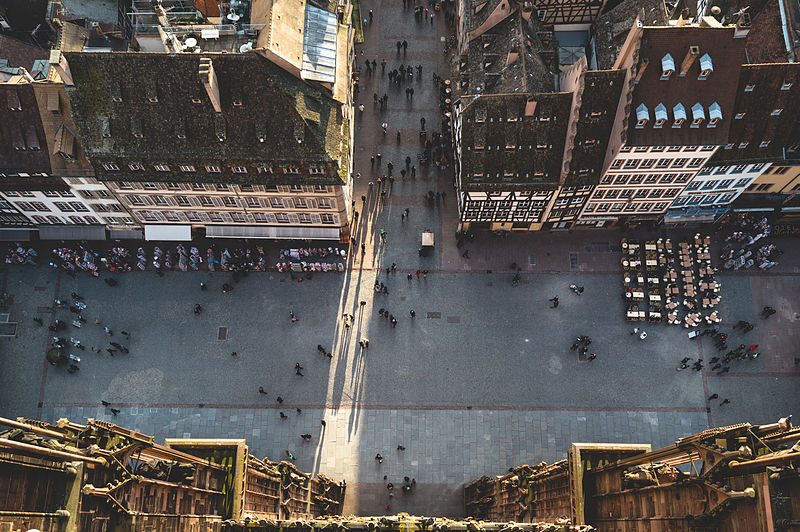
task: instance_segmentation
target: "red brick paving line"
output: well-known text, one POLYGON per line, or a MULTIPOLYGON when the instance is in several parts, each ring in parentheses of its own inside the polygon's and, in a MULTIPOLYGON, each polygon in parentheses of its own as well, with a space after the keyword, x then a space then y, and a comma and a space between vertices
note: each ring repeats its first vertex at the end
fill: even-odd
MULTIPOLYGON (((325 405, 311 404, 268 405, 260 404, 231 404, 191 403, 187 404, 167 403, 114 403, 114 407, 135 408, 201 408, 234 409, 283 410, 299 407, 306 409, 319 409, 324 408, 328 410, 349 409, 374 410, 416 410, 433 411, 437 410, 452 411, 521 411, 525 412, 542 411, 605 412, 705 412, 705 407, 631 407, 627 408, 590 406, 580 407, 534 406, 491 406, 487 405, 475 406, 395 405, 362 405, 325 403, 325 405)), ((49 407, 76 407, 87 408, 98 407, 100 403, 72 403, 50 402, 43 405, 49 407)))

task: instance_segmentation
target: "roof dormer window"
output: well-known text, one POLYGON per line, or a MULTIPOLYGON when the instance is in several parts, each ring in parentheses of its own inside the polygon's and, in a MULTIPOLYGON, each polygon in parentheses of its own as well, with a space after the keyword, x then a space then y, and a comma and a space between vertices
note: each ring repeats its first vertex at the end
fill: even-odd
POLYGON ((745 87, 744 91, 747 92, 753 92, 755 87, 755 84, 747 84, 745 87))
POLYGON ((681 128, 687 117, 685 107, 680 103, 679 103, 673 107, 673 115, 674 119, 672 127, 675 128, 681 128))
POLYGON ((675 70, 675 63, 673 57, 668 53, 661 59, 662 67, 662 72, 660 80, 668 80, 675 70))
POLYGON ((667 121, 667 110, 665 106, 660 102, 655 108, 655 117, 654 128, 662 128, 663 124, 667 121))
POLYGON ((770 142, 770 140, 765 140, 761 142, 759 146, 761 148, 766 148, 769 146, 770 142))
POLYGON ((735 120, 740 120, 744 118, 746 114, 745 112, 740 112, 742 113, 737 113, 735 116, 735 120))
POLYGON ((775 108, 777 109, 773 109, 771 113, 771 116, 780 116, 783 110, 782 108, 775 108))
POLYGON ((713 71, 713 63, 710 56, 706 52, 700 59, 700 68, 701 70, 697 80, 705 80, 710 76, 713 71))
POLYGON ((702 123, 705 119, 705 112, 703 106, 699 102, 691 107, 692 115, 692 119, 691 128, 699 128, 702 123))
POLYGON ((639 129, 644 128, 644 127, 650 119, 649 112, 648 108, 644 104, 640 104, 636 109, 636 117, 637 121, 636 124, 636 128, 639 129))
POLYGON ((709 107, 709 121, 707 125, 708 128, 714 128, 718 122, 722 120, 722 113, 720 105, 716 102, 713 102, 709 107))
POLYGON ((784 81, 781 86, 781 90, 783 91, 787 91, 790 90, 793 84, 792 82, 788 81, 784 81))

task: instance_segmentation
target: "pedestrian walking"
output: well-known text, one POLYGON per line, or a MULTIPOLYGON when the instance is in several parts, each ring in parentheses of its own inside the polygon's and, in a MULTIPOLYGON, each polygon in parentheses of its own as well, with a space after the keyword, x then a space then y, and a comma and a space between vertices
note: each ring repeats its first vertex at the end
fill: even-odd
POLYGON ((293 461, 296 459, 294 455, 288 450, 285 450, 285 452, 288 458, 293 461))
POLYGON ((711 400, 717 399, 719 397, 717 393, 715 393, 711 395, 708 397, 709 402, 711 400))
POLYGON ((265 395, 268 393, 264 390, 263 386, 259 386, 259 394, 265 395))
POLYGON ((373 21, 374 15, 372 9, 370 9, 369 12, 369 19, 370 25, 373 21))
POLYGON ((382 229, 380 232, 380 237, 381 241, 385 242, 386 240, 387 233, 386 231, 382 229))
POLYGON ((597 356, 595 353, 593 353, 588 356, 588 360, 590 361, 594 360, 597 356))
POLYGON ((402 45, 401 41, 398 40, 396 43, 397 52, 399 55, 402 45))
POLYGON ((405 54, 407 49, 408 45, 407 41, 403 40, 402 42, 402 46, 404 54, 405 54))
POLYGON ((367 302, 365 300, 361 300, 359 304, 362 309, 365 305, 366 307, 367 302))
POLYGON ((120 410, 115 408, 111 408, 110 410, 113 416, 115 417, 122 411, 120 410))
POLYGON ((549 299, 549 301, 553 302, 553 307, 551 308, 557 308, 559 304, 559 297, 557 296, 552 297, 554 298, 549 299))
POLYGON ((279 404, 282 404, 284 401, 284 399, 280 396, 279 395, 276 399, 279 404))
POLYGON ((424 116, 420 118, 420 122, 421 130, 425 132, 425 128, 426 120, 424 116))
POLYGON ((382 71, 382 75, 385 71, 386 65, 387 63, 385 59, 382 59, 380 65, 381 63, 382 71))
POLYGON ((402 445, 398 445, 397 448, 398 451, 403 451, 407 449, 402 445))
POLYGON ((413 318, 415 317, 415 312, 412 308, 410 311, 410 317, 413 318))
POLYGON ((726 404, 730 404, 730 399, 725 398, 720 404, 720 406, 722 406, 726 404))
POLYGON ((104 330, 109 336, 113 336, 113 332, 108 326, 104 327, 104 330))
POLYGON ((289 314, 291 322, 294 323, 298 321, 298 318, 294 315, 293 311, 290 311, 289 314))
POLYGON ((288 418, 288 417, 283 411, 279 412, 280 418, 282 420, 284 420, 288 418))
POLYGON ((377 460, 379 464, 382 464, 383 460, 383 458, 381 454, 379 453, 377 454, 376 455, 375 460, 377 460))

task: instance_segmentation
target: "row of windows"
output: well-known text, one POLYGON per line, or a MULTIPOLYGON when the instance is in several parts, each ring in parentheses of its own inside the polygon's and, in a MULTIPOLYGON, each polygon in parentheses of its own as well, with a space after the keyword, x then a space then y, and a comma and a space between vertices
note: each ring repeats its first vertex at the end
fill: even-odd
POLYGON ((286 185, 242 185, 191 183, 179 183, 169 182, 165 183, 147 182, 123 182, 113 183, 112 181, 112 186, 116 186, 119 190, 167 190, 178 191, 182 190, 191 191, 244 192, 242 193, 261 192, 269 192, 326 193, 330 191, 329 187, 325 185, 302 185, 298 184, 286 185))
MULTIPOLYGON (((70 191, 40 191, 43 196, 52 198, 55 197, 74 197, 74 194, 70 191)), ((30 191, 4 191, 4 194, 9 197, 35 197, 35 193, 30 191)))
POLYGON ((714 151, 715 146, 711 145, 705 146, 671 146, 667 147, 663 146, 637 146, 639 147, 624 146, 620 148, 620 152, 626 153, 630 152, 643 153, 651 152, 652 153, 658 153, 666 151, 669 152, 694 152, 699 150, 702 151, 714 151))
POLYGON ((654 167, 659 169, 670 168, 681 168, 685 167, 692 168, 700 168, 706 160, 705 158, 677 158, 673 159, 669 158, 654 159, 621 159, 617 158, 612 163, 609 169, 649 169, 654 167))
MULTIPOLYGON (((270 166, 260 165, 255 167, 255 173, 259 174, 280 175, 300 175, 301 171, 301 167, 294 167, 274 168, 270 166)), ((149 169, 144 165, 139 163, 132 163, 127 165, 128 169, 135 172, 145 172, 149 169)), ((213 165, 203 166, 206 173, 211 174, 220 174, 223 170, 222 166, 213 165)), ((111 162, 102 164, 103 169, 110 172, 120 172, 120 166, 116 163, 111 162)), ((172 171, 171 167, 166 164, 155 164, 152 169, 157 172, 164 173, 172 171)), ((183 173, 196 173, 197 169, 194 165, 178 165, 178 169, 183 173)), ((317 166, 307 167, 308 172, 312 175, 318 175, 325 174, 325 168, 317 166)), ((247 174, 249 169, 245 166, 230 166, 231 172, 237 174, 247 174)))
POLYGON ((584 212, 588 213, 593 212, 639 212, 660 211, 665 210, 669 204, 668 202, 617 202, 615 203, 589 203, 586 207, 584 212))
MULTIPOLYGON (((62 212, 90 212, 90 210, 83 204, 79 202, 54 202, 54 205, 62 212)), ((15 205, 21 210, 27 212, 52 212, 44 203, 38 202, 19 202, 15 205)))
POLYGON ((750 184, 751 178, 743 178, 738 180, 731 179, 713 180, 715 179, 707 180, 695 180, 688 184, 686 188, 686 191, 701 190, 723 189, 733 187, 742 188, 750 184))
POLYGON ((239 198, 231 196, 218 197, 214 196, 172 196, 150 195, 146 196, 136 195, 123 195, 124 199, 131 205, 136 206, 156 205, 161 206, 171 206, 190 207, 194 206, 211 207, 226 207, 235 208, 239 207, 287 209, 333 209, 336 204, 335 200, 330 198, 289 198, 273 197, 263 198, 253 197, 239 198))
MULTIPOLYGON (((711 167, 705 167, 698 172, 698 175, 702 176, 715 174, 713 175, 740 174, 746 172, 749 165, 745 164, 743 165, 711 167)), ((761 163, 759 164, 754 164, 750 170, 753 172, 759 171, 766 166, 766 163, 761 163)))
POLYGON ((737 193, 727 193, 723 194, 710 194, 704 195, 704 194, 684 196, 678 198, 673 202, 673 206, 709 204, 720 203, 726 203, 732 201, 735 197, 737 193))
POLYGON ((648 197, 651 198, 658 198, 662 197, 666 198, 675 197, 680 193, 681 189, 677 188, 664 189, 662 188, 654 189, 640 189, 636 190, 628 189, 599 189, 592 195, 592 199, 608 199, 642 198, 648 197))
POLYGON ((143 222, 156 222, 160 221, 177 222, 197 222, 248 223, 315 224, 339 224, 339 219, 338 215, 324 213, 320 214, 296 213, 260 213, 226 212, 165 211, 137 211, 136 216, 143 222))
POLYGON ((645 184, 656 184, 685 183, 689 181, 693 174, 689 173, 684 173, 680 174, 606 174, 600 184, 628 185, 645 184))
POLYGON ((34 215, 32 217, 36 223, 43 225, 50 224, 62 224, 69 223, 83 225, 96 225, 106 223, 113 225, 131 225, 134 223, 132 219, 128 217, 104 217, 102 221, 92 216, 86 216, 82 217, 76 216, 69 216, 63 219, 52 215, 48 216, 34 215))
POLYGON ((563 218, 568 217, 572 217, 577 216, 580 211, 580 208, 570 208, 568 209, 553 209, 549 215, 548 220, 554 220, 563 218))

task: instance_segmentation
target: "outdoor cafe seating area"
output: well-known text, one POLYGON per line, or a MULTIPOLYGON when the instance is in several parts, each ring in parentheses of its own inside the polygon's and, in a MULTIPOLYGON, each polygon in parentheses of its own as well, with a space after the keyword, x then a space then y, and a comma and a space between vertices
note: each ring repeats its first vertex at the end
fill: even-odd
POLYGON ((711 239, 709 235, 704 237, 697 233, 692 240, 674 243, 668 237, 640 242, 634 239, 623 238, 621 242, 624 295, 626 306, 626 320, 631 322, 646 321, 653 323, 664 322, 689 328, 718 323, 722 321, 716 308, 721 298, 721 284, 715 277, 717 269, 712 266, 710 249, 711 239))

